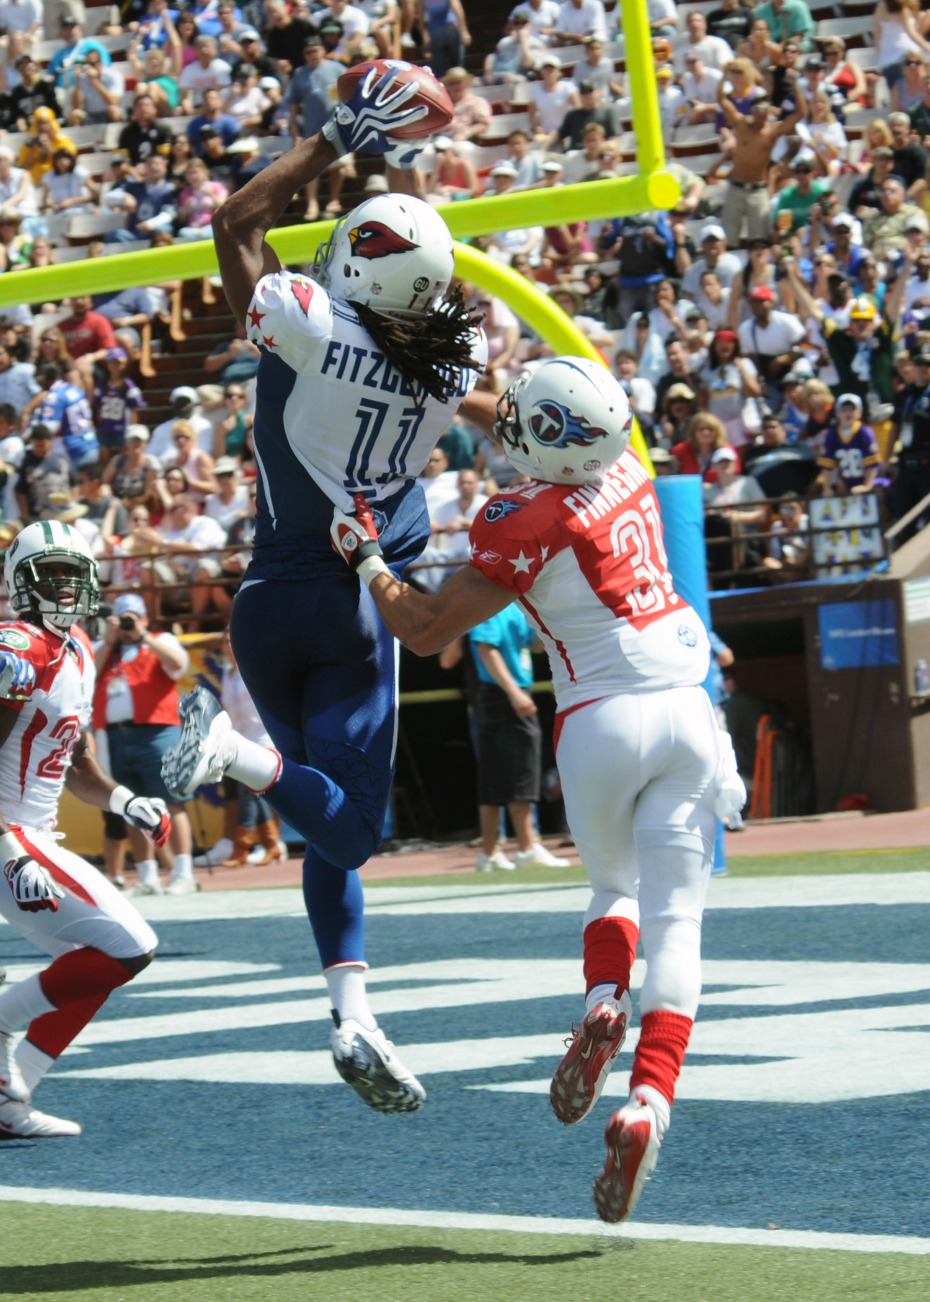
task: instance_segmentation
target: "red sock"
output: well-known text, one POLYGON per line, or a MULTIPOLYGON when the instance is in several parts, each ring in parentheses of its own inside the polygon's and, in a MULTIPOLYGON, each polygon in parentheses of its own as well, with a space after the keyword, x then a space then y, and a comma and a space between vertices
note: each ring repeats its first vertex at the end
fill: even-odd
POLYGON ((628 918, 610 916, 598 919, 585 927, 583 939, 584 951, 584 973, 587 992, 599 984, 614 984, 622 991, 629 990, 631 973, 640 929, 628 918))
POLYGON ((694 1020, 681 1014, 664 1010, 658 1010, 642 1015, 640 1038, 635 1052, 631 1080, 631 1091, 641 1085, 649 1085, 659 1091, 671 1105, 674 1101, 676 1083, 681 1070, 694 1020))
POLYGON ((119 961, 94 948, 86 947, 60 956, 40 975, 39 980, 45 997, 56 1006, 55 1011, 36 1018, 30 1023, 26 1038, 49 1057, 57 1058, 98 1011, 113 989, 129 981, 133 974, 119 961))

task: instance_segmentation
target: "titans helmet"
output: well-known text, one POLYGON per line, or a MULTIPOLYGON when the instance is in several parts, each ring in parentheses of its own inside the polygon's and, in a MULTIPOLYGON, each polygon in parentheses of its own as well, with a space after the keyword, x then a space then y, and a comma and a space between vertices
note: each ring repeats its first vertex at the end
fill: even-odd
POLYGON ((604 366, 589 359, 567 356, 545 361, 532 372, 524 371, 500 398, 494 433, 501 438, 506 459, 519 471, 541 481, 564 484, 597 483, 628 447, 632 424, 632 413, 625 391, 604 366))

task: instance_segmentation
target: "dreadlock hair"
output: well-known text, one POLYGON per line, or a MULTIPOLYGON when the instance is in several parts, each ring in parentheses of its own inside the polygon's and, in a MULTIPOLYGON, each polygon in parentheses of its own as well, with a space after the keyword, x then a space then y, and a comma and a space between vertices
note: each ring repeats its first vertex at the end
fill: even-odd
POLYGON ((462 371, 470 365, 473 342, 472 331, 482 318, 482 313, 467 309, 461 287, 455 286, 440 306, 418 317, 400 317, 378 312, 366 303, 354 304, 360 322, 369 333, 392 367, 398 370, 413 390, 415 406, 420 406, 428 395, 446 404, 458 387, 462 371))

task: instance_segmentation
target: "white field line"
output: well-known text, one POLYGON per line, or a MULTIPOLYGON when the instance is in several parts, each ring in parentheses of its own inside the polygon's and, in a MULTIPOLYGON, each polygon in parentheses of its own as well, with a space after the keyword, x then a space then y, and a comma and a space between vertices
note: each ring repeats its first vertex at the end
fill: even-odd
POLYGON ((541 1218, 429 1211, 167 1197, 59 1189, 0 1186, 0 1201, 61 1206, 112 1208, 131 1211, 257 1217, 305 1222, 347 1223, 431 1229, 605 1237, 721 1245, 917 1255, 930 1255, 930 1238, 886 1235, 861 1235, 754 1228, 631 1223, 616 1228, 593 1219, 541 1218))

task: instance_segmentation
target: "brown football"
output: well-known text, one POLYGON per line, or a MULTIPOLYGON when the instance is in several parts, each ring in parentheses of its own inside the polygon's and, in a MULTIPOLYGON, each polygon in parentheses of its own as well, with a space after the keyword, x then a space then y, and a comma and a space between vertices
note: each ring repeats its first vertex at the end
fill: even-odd
POLYGON ((428 69, 402 61, 378 59, 354 65, 338 78, 337 92, 343 104, 351 98, 358 84, 374 66, 380 75, 395 71, 395 87, 412 81, 418 85, 417 94, 408 101, 405 108, 425 104, 429 112, 413 123, 390 130, 390 136, 399 141, 420 139, 447 128, 453 117, 453 105, 445 87, 428 69))

